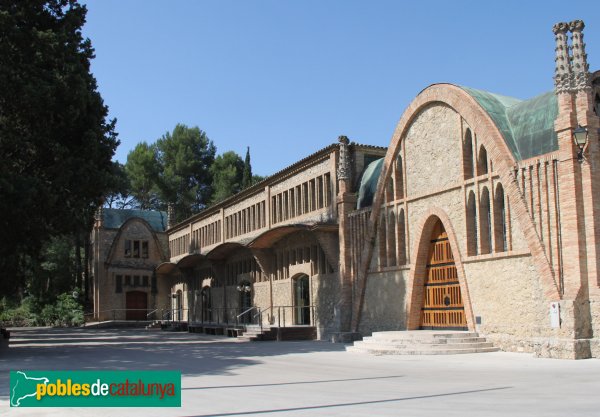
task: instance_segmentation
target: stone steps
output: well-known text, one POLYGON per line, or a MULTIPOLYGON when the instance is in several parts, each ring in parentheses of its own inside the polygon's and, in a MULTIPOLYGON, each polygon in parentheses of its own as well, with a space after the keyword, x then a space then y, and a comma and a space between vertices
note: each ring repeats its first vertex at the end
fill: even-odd
POLYGON ((272 327, 263 327, 262 332, 259 326, 246 326, 246 329, 241 336, 237 336, 239 340, 259 341, 272 340, 315 340, 317 335, 315 327, 309 326, 272 327))
POLYGON ((361 341, 354 342, 354 345, 346 348, 347 352, 366 353, 377 355, 427 355, 460 354, 490 352, 499 351, 493 345, 484 338, 473 332, 458 331, 454 332, 442 331, 394 331, 392 332, 374 332, 372 336, 366 337, 361 341))

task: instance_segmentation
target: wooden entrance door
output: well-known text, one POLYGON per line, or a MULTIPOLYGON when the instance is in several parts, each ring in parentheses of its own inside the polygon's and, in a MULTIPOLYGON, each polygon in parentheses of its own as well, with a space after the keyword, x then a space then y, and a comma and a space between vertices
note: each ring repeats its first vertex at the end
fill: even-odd
POLYGON ((126 320, 147 320, 146 313, 147 315, 147 293, 140 291, 130 291, 126 293, 126 320))
POLYGON ((447 234, 442 224, 438 221, 434 228, 430 242, 428 261, 424 286, 424 295, 420 327, 421 329, 440 330, 467 330, 466 320, 457 271, 447 234))

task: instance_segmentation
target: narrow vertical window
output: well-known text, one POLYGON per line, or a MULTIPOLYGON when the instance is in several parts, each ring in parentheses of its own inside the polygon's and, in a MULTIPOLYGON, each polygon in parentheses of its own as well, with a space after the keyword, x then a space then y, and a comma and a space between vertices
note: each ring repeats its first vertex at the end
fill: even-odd
POLYGON ((466 213, 466 224, 467 228, 466 232, 467 236, 467 254, 470 256, 477 255, 478 251, 477 232, 477 224, 476 201, 475 196, 473 191, 469 191, 466 213))
POLYGON ((131 254, 132 244, 131 240, 125 240, 124 245, 124 256, 127 257, 131 257, 131 254))
POLYGON ((464 179, 467 180, 473 178, 474 174, 473 163, 473 155, 472 134, 470 129, 467 129, 465 135, 463 143, 463 169, 464 179))
POLYGON ((487 152, 484 146, 482 145, 481 144, 479 151, 478 160, 477 167, 478 165, 478 170, 477 175, 483 175, 488 173, 488 161, 487 152))
POLYGON ((142 241, 142 257, 144 258, 148 258, 149 256, 149 250, 148 241, 142 241))
POLYGON ((387 240, 386 233, 387 235, 386 218, 384 213, 380 216, 379 235, 379 241, 378 239, 379 247, 379 264, 380 268, 387 267, 387 253, 386 244, 387 240))
POLYGON ((116 275, 115 290, 116 293, 122 293, 122 289, 123 283, 122 281, 123 279, 122 275, 116 275))
POLYGON ((397 239, 398 243, 398 265, 403 265, 407 263, 406 250, 405 225, 405 220, 404 211, 405 210, 401 209, 398 216, 397 225, 398 235, 397 239))
POLYGON ((135 258, 139 258, 140 256, 140 241, 136 240, 134 240, 133 243, 133 257, 135 258))
POLYGON ((487 187, 484 187, 481 195, 479 219, 480 226, 481 254, 489 254, 491 251, 491 239, 490 204, 489 193, 487 187))
POLYGON ((397 261, 397 257, 396 255, 397 251, 396 242, 396 222, 393 210, 390 214, 389 219, 387 226, 387 252, 388 266, 395 266, 397 261))
POLYGON ((494 198, 494 234, 495 252, 502 252, 507 251, 507 240, 506 217, 504 193, 502 184, 498 183, 494 198))

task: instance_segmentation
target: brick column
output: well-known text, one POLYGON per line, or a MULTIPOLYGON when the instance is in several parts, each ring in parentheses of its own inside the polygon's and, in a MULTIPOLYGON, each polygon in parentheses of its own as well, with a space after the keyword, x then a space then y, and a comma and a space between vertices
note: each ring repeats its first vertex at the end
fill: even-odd
POLYGON ((343 136, 339 136, 339 159, 337 172, 338 184, 338 193, 336 201, 339 227, 339 266, 340 288, 340 297, 336 307, 340 317, 340 332, 351 332, 352 306, 352 278, 351 274, 352 264, 351 235, 351 223, 348 218, 348 214, 355 208, 357 199, 355 195, 351 193, 351 187, 352 175, 350 166, 349 143, 348 137, 343 136))
POLYGON ((555 130, 558 136, 559 154, 559 185, 562 252, 563 266, 562 264, 564 286, 561 304, 563 319, 562 331, 574 339, 573 350, 574 357, 589 357, 589 341, 586 349, 584 341, 577 340, 591 337, 591 330, 588 297, 588 261, 595 265, 595 249, 589 246, 595 240, 593 220, 594 212, 591 191, 592 187, 591 170, 577 159, 578 150, 573 140, 573 130, 577 128, 581 119, 587 112, 579 102, 579 80, 587 77, 580 75, 586 65, 581 60, 581 26, 576 21, 569 25, 562 23, 555 25, 553 29, 557 40, 556 56, 555 89, 558 101, 558 115, 555 121, 555 130), (568 51, 566 33, 569 27, 574 30, 573 41, 573 49, 579 57, 574 57, 572 66, 568 51), (593 238, 591 243, 588 238, 593 238))

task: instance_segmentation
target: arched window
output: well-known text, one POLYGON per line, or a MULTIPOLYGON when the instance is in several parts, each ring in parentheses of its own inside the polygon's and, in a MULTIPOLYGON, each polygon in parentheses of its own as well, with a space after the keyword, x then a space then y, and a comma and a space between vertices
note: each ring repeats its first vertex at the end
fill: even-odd
POLYGON ((386 217, 384 213, 380 216, 379 235, 379 267, 387 267, 387 244, 386 233, 387 235, 386 217))
POLYGON ((404 194, 403 173, 403 167, 402 158, 399 154, 396 161, 395 172, 395 182, 396 194, 398 200, 404 198, 404 194))
POLYGON ((595 96, 594 103, 594 111, 596 115, 600 117, 600 94, 597 93, 595 96))
POLYGON ((387 226, 387 252, 388 266, 395 266, 397 261, 396 256, 396 250, 397 252, 396 243, 396 222, 394 212, 390 212, 389 220, 387 226))
POLYGON ((405 210, 401 209, 398 215, 397 226, 398 258, 398 265, 402 265, 406 264, 406 247, 405 226, 404 211, 405 210))
POLYGON ((476 201, 475 196, 473 191, 469 191, 466 214, 466 224, 467 246, 467 253, 469 256, 478 255, 477 230, 477 224, 476 201))
POLYGON ((502 184, 498 183, 494 198, 494 236, 495 252, 502 252, 507 251, 507 240, 506 217, 504 196, 504 192, 502 184))
POLYGON ((490 204, 489 193, 487 187, 484 187, 481 194, 479 209, 480 207, 479 218, 481 248, 480 254, 487 254, 491 253, 491 233, 490 204))
POLYGON ((484 146, 482 144, 479 149, 478 159, 477 166, 477 175, 483 175, 488 173, 488 163, 487 152, 484 146))
POLYGON ((465 180, 473 178, 474 174, 473 165, 473 154, 472 137, 471 130, 467 128, 465 135, 463 143, 463 172, 465 180))
POLYGON ((391 176, 387 179, 386 186, 386 202, 390 202, 394 201, 394 180, 392 176, 391 176))

